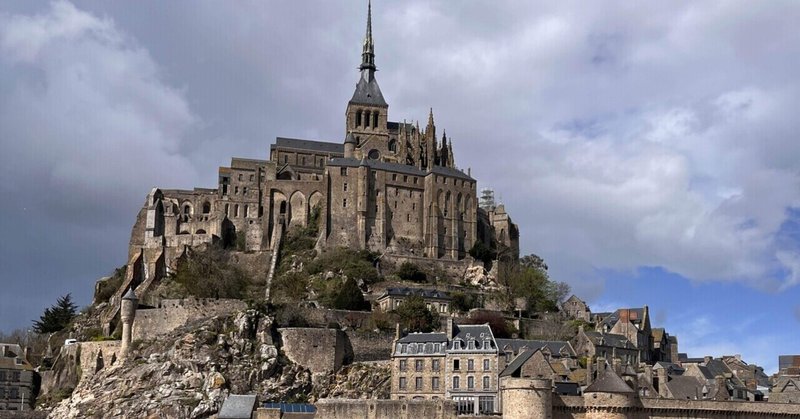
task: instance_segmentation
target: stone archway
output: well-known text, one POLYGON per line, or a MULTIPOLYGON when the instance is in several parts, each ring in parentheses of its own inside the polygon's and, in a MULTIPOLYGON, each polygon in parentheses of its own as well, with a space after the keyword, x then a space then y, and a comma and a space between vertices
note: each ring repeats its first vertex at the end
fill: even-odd
POLYGON ((289 218, 289 226, 293 226, 297 225, 304 226, 307 224, 307 218, 308 214, 306 197, 302 192, 296 191, 291 196, 289 202, 289 207, 290 211, 289 218))

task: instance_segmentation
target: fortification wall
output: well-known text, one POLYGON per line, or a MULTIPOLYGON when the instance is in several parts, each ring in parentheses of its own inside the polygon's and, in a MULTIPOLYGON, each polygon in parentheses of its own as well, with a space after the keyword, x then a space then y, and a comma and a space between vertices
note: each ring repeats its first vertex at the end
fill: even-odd
POLYGON ((132 329, 132 340, 139 340, 151 338, 168 333, 192 321, 208 317, 229 315, 235 312, 245 310, 248 305, 243 301, 232 299, 202 299, 188 298, 190 299, 162 300, 158 308, 137 310, 132 329))
POLYGON ((430 419, 456 419, 455 406, 452 401, 443 399, 437 400, 360 400, 338 399, 320 399, 315 404, 317 411, 316 419, 419 419, 423 418, 430 419))
POLYGON ((120 361, 121 345, 121 341, 103 341, 99 342, 81 342, 77 344, 79 356, 79 366, 81 371, 80 380, 88 379, 101 370, 115 364, 120 361))
POLYGON ((630 419, 671 419, 679 417, 701 419, 751 419, 785 417, 800 417, 800 404, 785 404, 760 402, 695 400, 681 400, 656 398, 634 399, 629 407, 621 406, 618 400, 611 398, 609 403, 603 403, 605 394, 599 393, 597 399, 592 400, 591 406, 587 406, 583 397, 553 395, 553 419, 578 419, 624 417, 630 419))
POLYGON ((351 329, 345 332, 352 348, 353 354, 353 362, 390 360, 391 355, 393 338, 392 334, 356 331, 351 329))
MULTIPOLYGON (((455 280, 459 280, 464 278, 467 270, 473 263, 474 259, 469 256, 462 260, 440 259, 434 259, 417 256, 407 255, 385 254, 381 259, 381 267, 384 274, 390 273, 399 267, 402 263, 407 262, 415 264, 430 275, 435 275, 439 272, 447 277, 445 278, 439 278, 439 280, 444 280, 448 279, 455 280)), ((432 280, 436 278, 429 278, 432 280)))
POLYGON ((352 360, 352 354, 346 359, 347 354, 346 335, 342 331, 334 329, 308 328, 282 328, 277 330, 281 335, 283 352, 291 361, 307 368, 314 374, 328 374, 336 371, 347 361, 352 360))

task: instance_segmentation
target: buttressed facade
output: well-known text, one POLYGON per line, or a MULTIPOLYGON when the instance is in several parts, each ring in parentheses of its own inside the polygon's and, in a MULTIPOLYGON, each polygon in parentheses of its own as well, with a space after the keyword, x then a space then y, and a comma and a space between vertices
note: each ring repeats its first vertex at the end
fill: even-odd
POLYGON ((346 107, 342 141, 329 142, 279 137, 271 146, 268 160, 233 158, 229 167, 220 167, 217 188, 188 190, 152 189, 133 229, 130 245, 129 263, 142 256, 142 264, 152 271, 169 268, 186 247, 205 243, 220 242, 227 246, 238 244, 250 251, 270 251, 285 229, 306 225, 312 221, 319 223, 318 247, 343 246, 392 254, 455 261, 466 258, 476 240, 500 242, 518 255, 518 228, 503 210, 490 213, 477 206, 476 179, 456 167, 452 144, 443 132, 438 135, 432 109, 425 125, 389 121, 389 107, 377 82, 370 9, 356 88, 346 107))

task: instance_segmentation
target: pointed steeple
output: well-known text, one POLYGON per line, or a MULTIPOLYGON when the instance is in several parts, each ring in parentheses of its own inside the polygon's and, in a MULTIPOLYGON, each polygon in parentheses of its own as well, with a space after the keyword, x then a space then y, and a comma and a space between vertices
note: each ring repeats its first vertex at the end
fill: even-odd
POLYGON ((434 125, 434 118, 432 108, 431 106, 430 110, 428 122, 428 127, 430 127, 434 125))
POLYGON ((374 60, 374 46, 372 34, 371 13, 371 1, 368 5, 368 10, 367 27, 362 49, 362 62, 359 68, 361 75, 356 87, 353 97, 350 102, 365 105, 371 105, 384 107, 388 106, 384 98, 375 78, 375 73, 377 70, 374 60))
POLYGON ((368 15, 366 32, 362 52, 362 63, 359 69, 363 70, 368 69, 372 71, 376 71, 376 67, 374 63, 374 46, 372 34, 371 15, 371 0, 368 0, 368 15))

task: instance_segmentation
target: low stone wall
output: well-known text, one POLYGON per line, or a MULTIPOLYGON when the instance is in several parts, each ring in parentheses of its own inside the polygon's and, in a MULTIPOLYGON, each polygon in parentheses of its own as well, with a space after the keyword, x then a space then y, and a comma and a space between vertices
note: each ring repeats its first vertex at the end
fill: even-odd
MULTIPOLYGON (((329 374, 338 370, 345 363, 347 355, 346 335, 342 331, 334 329, 308 328, 282 328, 278 330, 282 339, 282 350, 289 360, 307 368, 314 374, 329 374)), ((350 355, 348 361, 352 359, 352 351, 350 355)))
POLYGON ((192 321, 208 317, 229 315, 235 312, 244 310, 248 307, 244 301, 232 299, 201 299, 190 298, 186 299, 162 300, 158 308, 137 310, 132 331, 132 340, 141 340, 151 338, 168 333, 192 321))
MULTIPOLYGON (((474 259, 470 257, 461 260, 433 259, 408 255, 385 254, 381 259, 381 268, 384 275, 388 274, 396 270, 402 263, 407 262, 413 263, 430 275, 440 270, 448 278, 458 280, 463 279, 468 268, 475 263, 474 259)), ((438 278, 442 281, 446 281, 446 278, 438 278)))
POLYGON ((321 399, 316 402, 317 412, 315 419, 438 419, 456 419, 455 406, 451 400, 420 400, 416 401, 402 400, 362 400, 340 399, 321 399))

